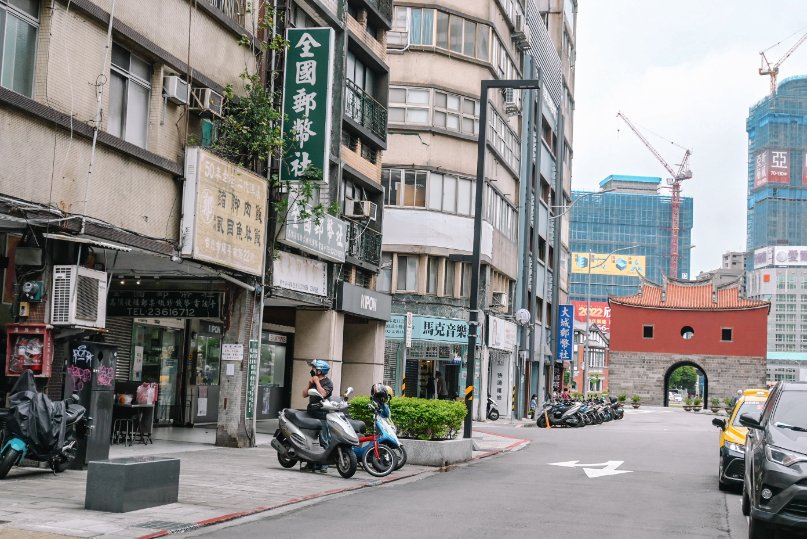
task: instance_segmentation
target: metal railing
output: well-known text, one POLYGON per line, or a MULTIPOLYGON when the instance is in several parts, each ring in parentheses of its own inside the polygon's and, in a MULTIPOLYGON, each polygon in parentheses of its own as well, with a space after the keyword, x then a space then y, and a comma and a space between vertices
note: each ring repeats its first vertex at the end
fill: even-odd
POLYGON ((350 221, 348 231, 348 254, 353 257, 376 266, 380 265, 382 242, 382 234, 368 228, 366 223, 350 221))
POLYGON ((380 103, 350 80, 346 80, 345 107, 345 113, 356 122, 365 127, 382 140, 386 141, 387 133, 387 110, 380 103))
POLYGON ((376 8, 380 14, 388 20, 392 20, 392 0, 366 0, 368 4, 376 8))
POLYGON ((241 26, 245 28, 246 4, 246 0, 204 0, 210 5, 241 26))

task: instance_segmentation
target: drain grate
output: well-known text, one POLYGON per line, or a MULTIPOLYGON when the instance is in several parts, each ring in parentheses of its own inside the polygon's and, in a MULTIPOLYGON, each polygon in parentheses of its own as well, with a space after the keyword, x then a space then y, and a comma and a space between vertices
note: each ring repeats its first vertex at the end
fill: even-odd
POLYGON ((195 527, 196 523, 189 523, 166 521, 155 520, 153 521, 149 521, 135 525, 132 527, 154 529, 169 531, 188 528, 195 527))

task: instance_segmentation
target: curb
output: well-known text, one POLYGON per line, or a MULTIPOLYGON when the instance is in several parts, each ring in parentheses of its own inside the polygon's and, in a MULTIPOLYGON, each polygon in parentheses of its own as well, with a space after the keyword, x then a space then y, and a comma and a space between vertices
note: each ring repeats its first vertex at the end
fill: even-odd
POLYGON ((530 442, 530 440, 508 435, 497 433, 493 433, 485 431, 476 430, 476 432, 480 432, 490 436, 496 436, 516 440, 515 442, 503 448, 492 450, 473 457, 471 460, 475 461, 502 453, 520 450, 528 446, 530 442))
POLYGON ((136 537, 136 539, 150 539, 197 530, 201 528, 224 523, 240 518, 278 509, 311 500, 332 495, 374 487, 401 480, 407 479, 435 472, 431 470, 423 470, 412 474, 398 477, 389 477, 346 487, 333 489, 291 499, 269 506, 261 506, 244 511, 232 513, 195 522, 180 528, 173 528, 169 530, 161 530, 145 535, 136 537))

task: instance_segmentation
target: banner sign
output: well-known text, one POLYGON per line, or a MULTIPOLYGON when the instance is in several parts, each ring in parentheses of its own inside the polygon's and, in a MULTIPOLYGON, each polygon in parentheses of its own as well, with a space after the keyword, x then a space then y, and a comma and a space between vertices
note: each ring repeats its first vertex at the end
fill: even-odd
POLYGON ((301 221, 299 205, 293 204, 289 209, 285 223, 280 232, 278 238, 280 242, 294 247, 323 259, 335 262, 345 262, 346 252, 346 241, 347 223, 329 214, 324 214, 317 224, 313 216, 301 221))
MULTIPOLYGON (((416 315, 412 315, 411 339, 415 341, 426 341, 450 343, 467 344, 468 338, 468 325, 466 321, 460 320, 416 315)), ((394 314, 387 323, 385 329, 385 338, 393 340, 403 340, 406 336, 407 316, 394 314)))
MULTIPOLYGON (((610 334, 611 310, 607 302, 590 302, 590 310, 588 316, 590 324, 595 324, 605 333, 610 334)), ((584 324, 586 323, 587 302, 583 301, 572 301, 574 308, 574 316, 575 320, 584 324)))
POLYGON ((355 314, 366 318, 386 321, 390 319, 391 307, 392 300, 390 295, 379 292, 344 282, 342 282, 337 290, 336 307, 337 310, 355 314))
POLYGON ((327 263, 286 252, 280 251, 278 257, 274 262, 272 268, 272 286, 325 297, 327 293, 327 263))
POLYGON ((253 275, 260 275, 264 269, 266 216, 266 207, 268 191, 267 180, 218 157, 204 149, 193 147, 186 150, 185 174, 185 185, 183 191, 183 212, 181 228, 182 246, 181 254, 194 259, 227 267, 253 275))
POLYGON ((284 117, 282 129, 283 138, 287 143, 280 168, 280 180, 293 181, 302 177, 309 167, 322 171, 322 182, 328 182, 331 120, 331 97, 334 32, 331 28, 309 28, 297 29, 289 28, 285 36, 290 46, 286 49, 283 109, 284 117))
POLYGON ((223 300, 223 292, 191 291, 120 290, 112 290, 108 293, 107 302, 107 316, 141 317, 201 318, 209 318, 220 319, 223 300))
POLYGON ((257 383, 257 375, 259 356, 258 340, 249 340, 248 349, 247 379, 246 406, 245 419, 251 419, 254 414, 257 383))
POLYGON ((516 348, 517 330, 517 325, 506 320, 489 315, 488 318, 489 323, 488 334, 488 346, 491 348, 508 351, 512 351, 516 348))
POLYGON ((589 253, 585 252, 572 252, 573 261, 572 268, 572 273, 591 273, 591 275, 606 275, 635 277, 641 275, 646 275, 646 256, 611 254, 605 254, 591 253, 591 260, 589 260, 589 253))
POLYGON ((556 339, 556 355, 555 359, 558 361, 570 360, 572 357, 572 351, 573 337, 572 332, 573 324, 572 322, 574 309, 574 305, 559 304, 558 325, 556 339))
POLYGON ((807 246, 771 246, 754 250, 754 269, 769 266, 807 266, 807 246))
POLYGON ((755 168, 754 187, 760 187, 768 183, 782 183, 786 184, 790 182, 790 172, 789 151, 785 150, 764 150, 755 156, 755 168))

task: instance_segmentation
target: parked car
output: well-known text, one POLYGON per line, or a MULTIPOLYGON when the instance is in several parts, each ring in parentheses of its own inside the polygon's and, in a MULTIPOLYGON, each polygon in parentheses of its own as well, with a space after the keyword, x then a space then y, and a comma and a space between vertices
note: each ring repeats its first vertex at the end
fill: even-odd
POLYGON ((720 490, 725 490, 742 484, 745 470, 744 461, 745 442, 748 428, 741 425, 739 420, 742 414, 754 412, 761 413, 770 392, 766 389, 747 389, 741 395, 732 411, 727 419, 714 418, 711 423, 721 429, 719 440, 719 455, 718 486, 720 490))
POLYGON ((742 503, 743 514, 750 517, 749 538, 769 538, 776 529, 792 531, 807 529, 807 382, 779 382, 772 390, 761 414, 753 412, 740 415, 740 423, 749 428, 745 450, 745 470, 742 503))

